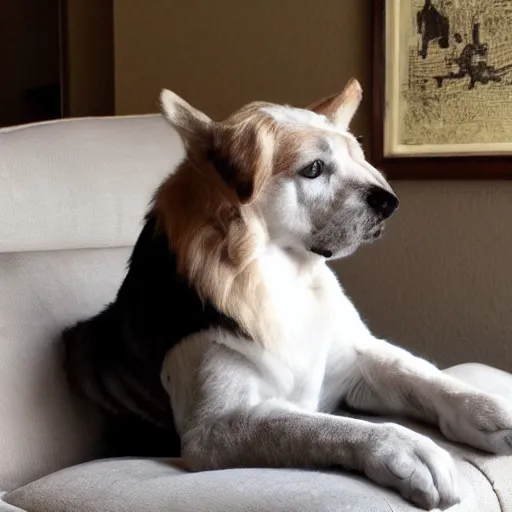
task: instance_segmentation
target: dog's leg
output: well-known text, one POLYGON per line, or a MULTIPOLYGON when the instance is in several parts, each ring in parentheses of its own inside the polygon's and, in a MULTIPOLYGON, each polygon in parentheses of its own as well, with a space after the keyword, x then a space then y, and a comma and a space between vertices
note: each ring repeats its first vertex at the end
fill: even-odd
POLYGON ((443 434, 450 440, 464 442, 470 445, 493 453, 504 454, 512 454, 512 401, 486 393, 445 374, 430 363, 384 341, 372 339, 357 346, 356 368, 350 387, 345 396, 346 403, 357 409, 378 413, 394 413, 417 418, 438 425, 443 434))
POLYGON ((340 467, 364 473, 375 482, 397 489, 404 497, 424 508, 447 507, 459 502, 454 466, 450 455, 429 439, 393 423, 377 424, 361 420, 303 410, 279 398, 280 390, 272 384, 272 379, 263 377, 261 369, 240 354, 223 346, 205 340, 204 334, 183 342, 169 353, 163 366, 162 381, 170 396, 176 423, 182 439, 182 458, 191 470, 205 470, 238 467, 273 467, 318 468, 340 467))
POLYGON ((378 484, 398 490, 404 498, 428 510, 438 507, 443 509, 459 502, 456 470, 451 456, 431 440, 393 423, 377 424, 357 419, 291 410, 283 404, 267 402, 251 408, 242 408, 207 418, 200 424, 185 433, 182 440, 182 456, 190 470, 206 470, 239 467, 268 467, 323 468, 338 467, 363 473, 378 484))

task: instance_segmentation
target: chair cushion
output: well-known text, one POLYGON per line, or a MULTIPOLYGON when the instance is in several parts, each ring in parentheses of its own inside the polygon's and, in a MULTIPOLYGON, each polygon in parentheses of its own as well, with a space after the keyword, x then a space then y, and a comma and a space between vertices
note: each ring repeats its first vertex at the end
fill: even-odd
MULTIPOLYGON (((470 451, 466 450, 466 459, 479 468, 492 484, 504 511, 512 510, 512 457, 502 457, 490 456, 477 451, 470 451)), ((486 365, 475 363, 466 363, 447 369, 445 372, 487 392, 500 395, 512 401, 512 374, 502 371, 486 365)))
MULTIPOLYGON (((28 512, 197 512, 391 512, 418 511, 392 491, 378 487, 365 479, 352 475, 323 471, 305 471, 281 469, 244 469, 191 473, 181 470, 177 460, 153 459, 106 459, 77 466, 57 472, 13 492, 4 498, 6 502, 28 512)), ((449 510, 455 512, 493 512, 501 510, 490 484, 472 464, 458 459, 464 488, 464 502, 449 510)))
POLYGON ((0 252, 129 246, 134 244, 149 202, 156 188, 164 178, 184 158, 184 148, 176 131, 159 115, 103 118, 85 118, 61 120, 0 129, 0 210, 2 218, 2 235, 0 239, 0 252))

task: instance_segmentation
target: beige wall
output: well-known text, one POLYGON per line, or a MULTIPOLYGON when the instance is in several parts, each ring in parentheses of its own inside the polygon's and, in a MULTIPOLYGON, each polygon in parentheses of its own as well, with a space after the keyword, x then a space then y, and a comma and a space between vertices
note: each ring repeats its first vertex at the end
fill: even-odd
MULTIPOLYGON (((367 35, 370 19, 370 2, 358 0, 261 0, 256 1, 234 0, 145 0, 143 8, 139 0, 114 0, 115 17, 116 112, 120 114, 154 112, 160 87, 170 88, 215 118, 221 118, 245 103, 257 99, 302 105, 341 88, 352 74, 356 75, 368 89, 371 78, 370 41, 367 35)), ((357 128, 368 128, 369 102, 357 128)))
MULTIPOLYGON (((146 0, 142 8, 140 0, 116 0, 114 10, 115 28, 116 109, 119 114, 154 112, 159 88, 171 88, 214 117, 222 117, 248 100, 263 99, 300 105, 338 89, 352 75, 358 77, 368 93, 355 125, 355 131, 371 136, 371 0, 261 0, 254 2, 235 0, 146 0)), ((442 365, 477 359, 512 371, 512 183, 398 182, 395 187, 401 199, 401 207, 383 240, 336 266, 346 288, 375 332, 410 348, 442 365)))
POLYGON ((374 331, 444 365, 473 360, 484 362, 512 371, 512 183, 496 182, 423 182, 419 183, 397 182, 394 186, 401 200, 401 206, 382 240, 337 265, 342 281, 374 331))

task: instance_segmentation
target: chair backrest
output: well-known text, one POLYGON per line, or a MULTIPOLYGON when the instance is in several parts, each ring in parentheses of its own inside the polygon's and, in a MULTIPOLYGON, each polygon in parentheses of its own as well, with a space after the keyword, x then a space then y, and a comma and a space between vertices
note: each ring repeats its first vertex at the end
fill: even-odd
POLYGON ((177 133, 158 115, 75 119, 21 126, 0 130, 0 461, 0 491, 7 491, 60 468, 94 457, 101 430, 100 422, 93 412, 78 404, 69 392, 62 372, 59 336, 62 328, 98 311, 113 298, 125 274, 126 263, 141 226, 141 222, 155 188, 185 155, 177 133))

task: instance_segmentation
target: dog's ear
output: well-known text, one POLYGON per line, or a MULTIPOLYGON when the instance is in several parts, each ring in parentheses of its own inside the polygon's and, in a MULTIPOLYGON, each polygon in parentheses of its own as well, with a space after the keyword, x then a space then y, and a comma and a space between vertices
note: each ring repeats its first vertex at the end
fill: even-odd
POLYGON ((210 160, 227 185, 234 190, 241 204, 251 202, 259 193, 272 172, 273 166, 273 154, 274 140, 263 126, 256 127, 250 124, 230 126, 223 123, 218 123, 214 130, 214 142, 209 156, 210 160))
POLYGON ((160 106, 162 114, 179 133, 187 150, 193 147, 201 146, 205 147, 209 144, 210 138, 210 131, 213 124, 212 120, 206 115, 193 107, 186 101, 170 90, 163 89, 160 94, 160 106))
POLYGON ((207 158, 213 166, 226 185, 234 192, 241 203, 248 203, 256 196, 272 169, 272 154, 273 140, 269 138, 263 128, 258 130, 253 126, 234 126, 214 121, 174 93, 165 89, 160 93, 160 104, 163 115, 179 133, 189 154, 193 152, 207 158))
POLYGON ((311 110, 319 114, 325 115, 336 128, 341 131, 347 131, 352 120, 357 110, 362 99, 362 89, 357 79, 351 78, 342 92, 322 99, 308 106, 307 109, 311 110))

